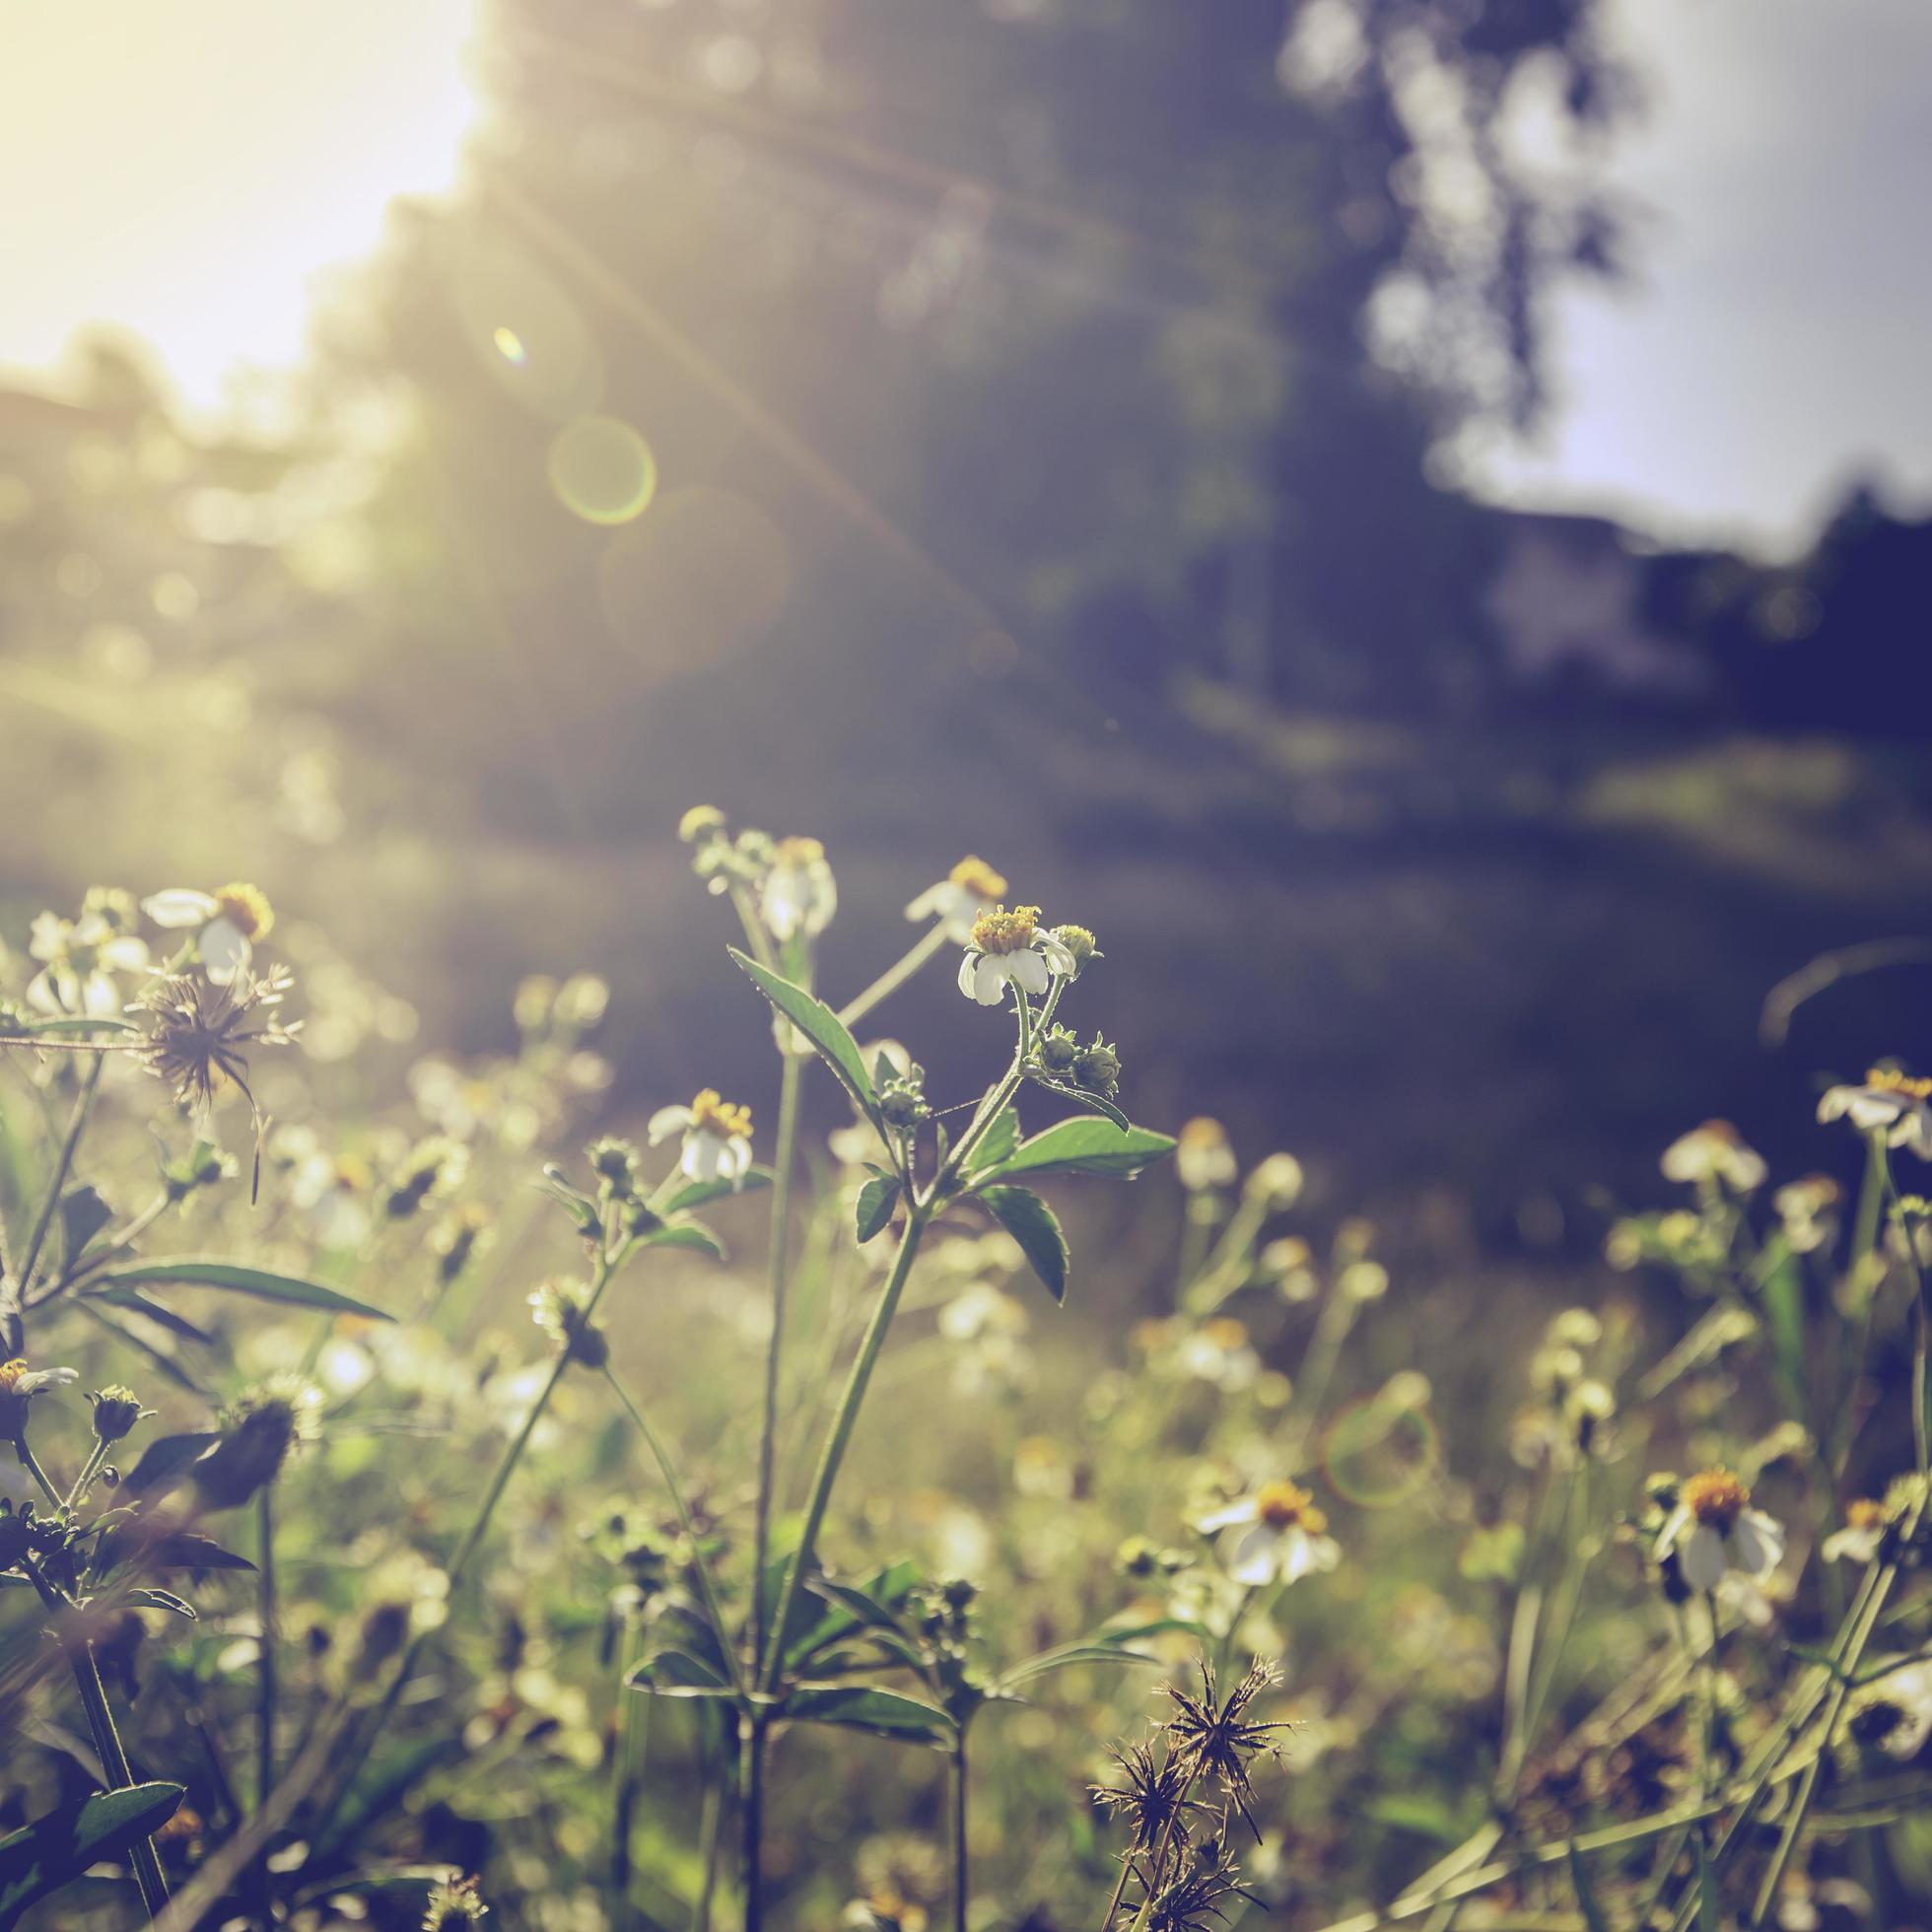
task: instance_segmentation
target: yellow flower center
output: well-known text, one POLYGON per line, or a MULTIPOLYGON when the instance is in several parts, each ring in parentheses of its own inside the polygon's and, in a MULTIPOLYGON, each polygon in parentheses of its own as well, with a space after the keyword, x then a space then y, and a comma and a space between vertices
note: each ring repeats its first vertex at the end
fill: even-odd
POLYGON ((1195 1151, 1216 1150, 1228 1145, 1227 1135, 1219 1122, 1208 1117, 1195 1117, 1184 1123, 1179 1134, 1179 1141, 1182 1147, 1195 1151))
POLYGON ((990 902, 1000 901, 1008 887, 1008 880, 976 856, 970 855, 958 862, 947 876, 950 883, 967 891, 977 898, 990 902))
POLYGON ((1866 1075, 1866 1086, 1879 1091, 1892 1093, 1910 1100, 1921 1101, 1932 1099, 1932 1078, 1908 1076, 1897 1069, 1871 1069, 1866 1075))
POLYGON ((1313 1504, 1311 1493, 1291 1482, 1280 1481, 1267 1484, 1256 1493, 1257 1520, 1277 1531, 1297 1525, 1311 1535, 1319 1535, 1326 1529, 1327 1520, 1324 1512, 1313 1504))
POLYGON ((1025 947, 1037 932, 1040 913, 1039 906, 1019 906, 1007 912, 1003 904, 979 916, 972 930, 972 944, 984 953, 1000 955, 1012 953, 1025 947))
POLYGON ((704 1089, 695 1096, 691 1104, 692 1119, 691 1131, 709 1133, 724 1138, 749 1138, 751 1131, 751 1114, 748 1105, 725 1103, 716 1089, 704 1089))
POLYGON ((1215 1317, 1202 1324, 1201 1335, 1218 1348, 1230 1351, 1245 1346, 1248 1341, 1248 1333, 1244 1324, 1237 1319, 1229 1317, 1215 1317))
POLYGON ((0 1394, 12 1393, 28 1371, 29 1365, 25 1358, 14 1358, 0 1365, 0 1394))
POLYGON ((1750 1491, 1734 1474, 1720 1468, 1697 1474, 1687 1482, 1683 1494, 1684 1502, 1698 1523, 1727 1532, 1734 1527, 1750 1500, 1750 1491))
POLYGON ((1883 1528, 1888 1520, 1888 1513, 1884 1502, 1868 1498, 1857 1498, 1847 1503, 1845 1510, 1846 1525, 1855 1530, 1871 1530, 1883 1528))
POLYGON ((217 917, 223 918, 249 940, 264 938, 273 927, 274 913, 266 896, 257 886, 244 882, 232 882, 218 889, 215 895, 217 917))
POLYGON ((775 863, 780 866, 806 868, 823 862, 825 855, 822 842, 815 838, 805 837, 789 837, 779 841, 775 850, 775 863))

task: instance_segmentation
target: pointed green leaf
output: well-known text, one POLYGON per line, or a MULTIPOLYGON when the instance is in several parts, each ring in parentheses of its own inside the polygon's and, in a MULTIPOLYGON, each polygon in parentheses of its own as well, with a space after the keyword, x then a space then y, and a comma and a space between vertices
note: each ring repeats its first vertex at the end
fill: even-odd
POLYGON ((658 1650, 635 1668, 625 1679, 626 1687, 651 1694, 676 1696, 731 1696, 736 1694, 729 1681, 708 1662, 673 1647, 658 1650))
POLYGON ((1067 1245, 1058 1220, 1044 1201, 1028 1189, 1008 1186, 984 1187, 977 1196, 1020 1246, 1029 1264, 1057 1302, 1065 1301, 1069 1261, 1067 1245))
POLYGON ((1132 1126, 1124 1133, 1109 1123, 1094 1119, 1066 1120, 1021 1142, 1008 1157, 987 1171, 981 1178, 999 1179, 1013 1175, 1053 1172, 1077 1172, 1129 1177, 1172 1151, 1173 1138, 1132 1126))
POLYGON ((1132 1131, 1132 1123, 1119 1108, 1099 1094, 1073 1084, 1049 1078, 1036 1072, 1031 1076, 1034 1083, 1084 1109, 1102 1116, 1124 1133, 1132 1131))
POLYGON ((172 1592, 157 1588, 141 1588, 129 1592, 124 1600, 129 1605, 164 1610, 192 1621, 196 1620, 198 1614, 185 1600, 172 1592))
POLYGON ((1077 1643, 1043 1652, 1015 1666, 1000 1677, 999 1687, 1001 1693, 1008 1693, 1022 1685, 1056 1670, 1081 1664, 1101 1664, 1115 1666, 1134 1663, 1158 1666, 1160 1659, 1127 1649, 1123 1645, 1103 1643, 1077 1643))
POLYGON ((155 1438, 146 1445, 134 1467, 123 1476, 119 1493, 123 1496, 140 1496, 164 1490, 181 1479, 192 1464, 219 1440, 218 1432, 201 1431, 168 1435, 155 1438))
POLYGON ((132 1559, 143 1573, 181 1569, 196 1571, 223 1570, 254 1571, 255 1565, 248 1559, 227 1550, 201 1533, 177 1529, 158 1531, 153 1524, 136 1521, 118 1526, 101 1539, 97 1556, 97 1567, 103 1570, 132 1559))
POLYGON ((896 1740, 949 1748, 956 1730, 948 1713, 937 1706, 896 1691, 867 1687, 802 1687, 785 1701, 785 1714, 790 1720, 838 1726, 896 1740))
POLYGON ((859 1195, 856 1221, 857 1240, 862 1244, 869 1242, 889 1224, 899 1197, 900 1185, 898 1179, 874 1178, 864 1184, 859 1195))
POLYGON ((97 1304, 97 1298, 84 1293, 72 1303, 83 1314, 143 1356, 168 1379, 189 1393, 206 1400, 209 1393, 174 1350, 174 1346, 165 1335, 153 1336, 145 1335, 118 1316, 106 1312, 97 1304))
POLYGON ((730 955, 777 1010, 801 1032, 846 1088, 855 1105, 869 1118, 876 1118, 872 1086, 856 1042, 832 1009, 799 987, 770 971, 733 947, 730 955))
POLYGON ((1588 1932, 1610 1932, 1609 1921, 1597 1897, 1582 1857, 1572 1841, 1567 1848, 1570 1874, 1588 1932))
POLYGON ((989 1169, 1009 1158, 1020 1142, 1021 1131, 1018 1113, 1009 1103, 997 1114, 971 1152, 970 1163, 975 1170, 989 1169))
POLYGON ((99 1861, 121 1856, 132 1844, 149 1835, 173 1815, 185 1791, 181 1784, 159 1781, 103 1792, 58 1809, 0 1841, 0 1925, 12 1926, 29 1904, 52 1893, 99 1861))
POLYGON ((83 1183, 67 1190, 62 1196, 59 1205, 62 1261, 64 1269, 71 1269, 91 1242, 112 1220, 112 1209, 103 1196, 91 1185, 83 1183))
POLYGON ((173 1283, 199 1285, 224 1289, 282 1304, 386 1322, 396 1319, 385 1311, 311 1280, 206 1258, 166 1258, 140 1262, 104 1272, 94 1279, 103 1286, 118 1283, 161 1285, 173 1283))
POLYGON ((721 1261, 724 1258, 724 1249, 714 1234, 700 1223, 692 1221, 660 1227, 642 1237, 641 1245, 654 1248, 664 1247, 701 1252, 721 1261))

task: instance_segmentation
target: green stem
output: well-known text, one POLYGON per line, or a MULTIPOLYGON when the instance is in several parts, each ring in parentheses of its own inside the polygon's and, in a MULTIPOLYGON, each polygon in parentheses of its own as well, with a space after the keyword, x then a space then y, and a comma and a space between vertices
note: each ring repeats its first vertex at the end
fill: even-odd
POLYGON ((967 1932, 970 1871, 968 1845, 968 1767, 966 1727, 958 1727, 950 1763, 950 1829, 953 1875, 952 1881, 953 1932, 967 1932))
POLYGON ((278 1688, 276 1669, 276 1578, 274 1556, 274 1531, 270 1484, 264 1484, 255 1497, 258 1555, 257 1589, 259 1635, 257 1701, 256 1807, 265 1805, 273 1788, 275 1776, 275 1738, 278 1688))
POLYGON ((766 1690, 774 1690, 783 1664, 783 1638, 816 1554, 816 1543, 836 1481, 875 1364, 910 1276, 926 1228, 928 1208, 916 1204, 909 1211, 905 1229, 889 1275, 850 1373, 821 1454, 806 1507, 799 1543, 789 1564, 765 1653, 760 1683, 766 1690))
POLYGON ((850 1029, 913 976, 942 948, 947 938, 944 924, 935 924, 893 965, 838 1011, 839 1020, 850 1029))
POLYGON ((40 1489, 48 1504, 57 1510, 64 1507, 62 1497, 32 1451, 23 1432, 13 1443, 20 1463, 40 1489))
POLYGON ((693 1905, 692 1932, 710 1932, 717 1883, 724 1806, 723 1779, 708 1776, 704 1781, 700 1826, 701 1887, 693 1905))
POLYGON ((763 1889, 762 1852, 767 1728, 762 1710, 744 1710, 740 1715, 739 1745, 740 1829, 743 1892, 742 1918, 743 1932, 759 1932, 763 1922, 763 1889))
MULTIPOLYGON (((108 1704, 91 1643, 82 1642, 73 1651, 72 1669, 109 1790, 132 1787, 134 1779, 108 1704)), ((144 1835, 131 1847, 130 1860, 150 1924, 168 1904, 169 1891, 152 1838, 144 1835)))
POLYGON ((609 1912, 611 1932, 627 1932, 631 1921, 630 1898, 634 1819, 648 1746, 650 1699, 625 1692, 624 1682, 642 1653, 642 1633, 634 1627, 627 1632, 619 1680, 619 1717, 614 1751, 609 1912))
POLYGON ((82 1502, 105 1459, 108 1445, 98 1438, 65 1500, 65 1507, 71 1514, 82 1502))
POLYGON ((85 1129, 106 1064, 104 1056, 89 1062, 41 1207, 33 1229, 17 1278, 23 1298, 29 1290, 85 1129))
POLYGON ((754 1541, 752 1645, 753 1662, 763 1655, 766 1638, 766 1572, 770 1557, 770 1532, 774 1501, 776 1454, 785 1320, 792 1177, 794 1165, 803 1060, 789 1053, 784 1058, 774 1169, 769 1240, 768 1288, 772 1327, 767 1350, 759 1455, 754 1541))

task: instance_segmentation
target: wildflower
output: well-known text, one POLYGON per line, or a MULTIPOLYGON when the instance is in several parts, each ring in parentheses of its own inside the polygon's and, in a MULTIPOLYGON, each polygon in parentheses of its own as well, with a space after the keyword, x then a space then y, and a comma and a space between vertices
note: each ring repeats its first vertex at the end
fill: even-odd
POLYGON ((1824 1539, 1820 1547, 1820 1554, 1827 1561, 1848 1559, 1867 1564, 1877 1560, 1891 1520, 1891 1513, 1885 1502, 1869 1498, 1856 1498, 1845 1505, 1843 1527, 1824 1539))
POLYGON ((915 1128, 930 1117, 932 1111, 924 1092, 925 1070, 914 1063, 878 1086, 877 1099, 880 1116, 889 1127, 902 1130, 915 1128))
POLYGON ((1050 1078, 1057 1081, 1070 1080, 1081 1052, 1077 1037, 1064 1026, 1057 1024, 1042 1031, 1035 1042, 1033 1057, 1040 1070, 1050 1078))
POLYGON ((1261 1373, 1261 1358, 1251 1345, 1246 1325, 1231 1317, 1215 1317, 1203 1322, 1199 1328, 1182 1338, 1175 1350, 1176 1365, 1183 1374, 1224 1389, 1235 1390, 1250 1387, 1261 1373))
POLYGON ((1721 1185, 1738 1194, 1750 1194, 1765 1181, 1767 1170, 1763 1159, 1743 1140, 1736 1128, 1725 1120, 1712 1119, 1677 1139, 1665 1152, 1659 1165, 1666 1179, 1702 1186, 1721 1185))
POLYGON ((1177 1171, 1185 1189, 1198 1193, 1233 1184, 1238 1172, 1235 1157, 1224 1129, 1219 1122, 1208 1117, 1196 1117, 1183 1125, 1178 1138, 1175 1155, 1177 1171))
POLYGON ((1910 1077, 1895 1069, 1876 1068, 1869 1071, 1862 1085, 1838 1085, 1828 1090, 1820 1101, 1817 1118, 1824 1124, 1846 1116, 1861 1133, 1882 1133, 1888 1145, 1907 1148, 1922 1159, 1932 1160, 1932 1079, 1910 1077))
POLYGON ((480 1899, 479 1881, 475 1877, 457 1878, 453 1876, 437 1884, 430 1892, 421 1932, 465 1932, 488 1914, 489 1907, 480 1899))
POLYGON ((761 889, 760 913, 766 927, 782 944, 800 932, 813 938, 829 925, 837 906, 836 883, 820 840, 794 837, 779 841, 761 889))
POLYGON ((104 1444, 110 1444, 126 1437, 139 1420, 155 1413, 142 1409, 138 1397, 123 1385, 114 1384, 88 1395, 94 1407, 94 1429, 97 1439, 104 1444))
POLYGON ((298 1378, 281 1376, 248 1391, 221 1414, 221 1439, 193 1468, 193 1481, 206 1506, 213 1508, 237 1507, 275 1480, 291 1454, 319 1434, 319 1392, 298 1378))
POLYGON ((1197 1528, 1208 1535, 1239 1529, 1241 1534, 1224 1540, 1224 1561, 1233 1580, 1249 1587, 1293 1583, 1308 1574, 1333 1570, 1340 1561, 1341 1548, 1326 1534, 1329 1522, 1308 1491, 1288 1480, 1268 1483, 1248 1497, 1197 1519, 1197 1528))
POLYGON ((1779 1188, 1773 1196, 1773 1205, 1780 1218, 1787 1243, 1795 1253, 1812 1253, 1831 1242, 1836 1231, 1836 1209, 1843 1196, 1838 1183, 1827 1175, 1810 1175, 1779 1188))
POLYGON ((691 1180, 709 1181, 723 1177, 738 1185, 749 1167, 751 1158, 751 1115, 748 1106, 724 1102, 717 1089, 705 1088, 686 1106, 675 1105, 658 1110, 649 1122, 648 1138, 654 1146, 670 1135, 682 1132, 679 1169, 691 1180))
POLYGON ((146 943, 132 932, 133 908, 126 894, 96 887, 86 896, 79 919, 70 922, 48 911, 38 915, 32 925, 29 951, 42 965, 25 991, 28 1002, 45 1013, 109 1017, 119 1012, 123 1000, 113 975, 145 971, 150 960, 146 943))
POLYGON ((1001 905, 980 915, 973 924, 958 975, 960 993, 988 1006, 1000 1004, 1008 984, 1017 988, 1021 996, 1045 996, 1053 976, 1070 976, 1072 958, 1057 935, 1040 927, 1038 906, 1020 906, 1008 911, 1001 905))
POLYGON ((1069 924, 1054 928, 1054 935, 1066 949, 1071 962, 1071 969, 1067 976, 1070 979, 1076 979, 1091 960, 1106 956, 1098 949, 1094 934, 1090 930, 1080 926, 1069 924))
POLYGON ((478 1203, 464 1203, 442 1216, 431 1230, 428 1246, 436 1258, 439 1281, 446 1286, 459 1277, 475 1256, 491 1239, 491 1218, 490 1210, 478 1203))
POLYGON ((1278 1682, 1278 1673, 1258 1659, 1222 1702, 1217 1696, 1213 1668, 1205 1657, 1201 1660, 1202 1690, 1198 1695, 1169 1684, 1165 1689, 1176 1709, 1165 1725, 1171 1752, 1190 1776, 1212 1775, 1231 1803, 1238 1809, 1259 1842, 1260 1833, 1252 1815, 1253 1793, 1247 1769, 1250 1759, 1274 1750, 1270 1734, 1286 1727, 1282 1724, 1251 1722, 1247 1713, 1255 1698, 1278 1682))
POLYGON ((1185 1824, 1188 1813, 1206 1813, 1209 1807, 1187 1796, 1193 1778, 1189 1766, 1173 1752, 1157 1758, 1147 1746, 1139 1744, 1109 1751, 1121 1772, 1121 1782, 1090 1785, 1091 1798, 1102 1808, 1126 1821, 1129 1831, 1129 1855, 1154 1851, 1166 1842, 1170 1829, 1185 1824))
POLYGON ((225 986, 251 965, 254 942, 266 936, 274 922, 273 910, 265 895, 253 884, 234 881, 213 893, 187 888, 170 888, 141 901, 142 909, 155 924, 166 929, 196 928, 193 947, 210 981, 225 986))
POLYGON ((1750 1508, 1750 1490, 1731 1473, 1718 1467, 1689 1478, 1659 1536, 1655 1551, 1660 1560, 1674 1552, 1685 1581, 1695 1590, 1714 1590, 1728 1569, 1735 1569, 1756 1582, 1769 1575, 1783 1555, 1784 1530, 1766 1513, 1750 1508))
POLYGON ((414 1215, 433 1195, 446 1194, 460 1184, 468 1168, 468 1149, 453 1138, 439 1135, 427 1137, 414 1145, 402 1166, 391 1176, 383 1193, 383 1207, 390 1219, 407 1219, 414 1215))
POLYGON ((590 1320, 590 1288, 585 1281, 555 1280, 545 1282, 527 1296, 534 1321, 571 1361, 592 1369, 602 1369, 609 1359, 608 1338, 590 1320))
POLYGON ((717 807, 709 805, 699 805, 688 808, 680 818, 677 835, 682 844, 703 845, 724 834, 727 826, 725 814, 717 807))
POLYGON ((951 942, 962 945, 970 942, 975 922, 1004 897, 1008 881, 979 858, 969 855, 954 865, 946 878, 926 889, 904 909, 906 918, 912 921, 937 919, 951 942))
POLYGON ((31 1371, 26 1360, 18 1357, 0 1365, 0 1440, 18 1443, 26 1434, 32 1398, 51 1388, 70 1384, 78 1378, 78 1371, 69 1367, 31 1371))
POLYGON ((1282 1212, 1292 1207, 1303 1191, 1306 1178, 1301 1164, 1292 1154, 1276 1152, 1270 1155, 1251 1171, 1247 1178, 1244 1191, 1251 1200, 1271 1212, 1282 1212))
POLYGON ((260 1114, 247 1083, 247 1051, 255 1045, 286 1045, 294 1039, 297 1027, 284 1024, 272 1014, 294 985, 291 975, 279 966, 260 980, 241 971, 228 986, 216 986, 200 975, 175 974, 159 977, 143 993, 136 1006, 148 1015, 148 1036, 139 1056, 149 1070, 170 1086, 178 1104, 204 1116, 224 1085, 232 1082, 248 1100, 260 1126, 260 1114))
POLYGON ((629 1140, 613 1137, 604 1137, 593 1142, 586 1151, 586 1158, 592 1170, 617 1196, 627 1198, 636 1191, 636 1170, 637 1150, 629 1140))

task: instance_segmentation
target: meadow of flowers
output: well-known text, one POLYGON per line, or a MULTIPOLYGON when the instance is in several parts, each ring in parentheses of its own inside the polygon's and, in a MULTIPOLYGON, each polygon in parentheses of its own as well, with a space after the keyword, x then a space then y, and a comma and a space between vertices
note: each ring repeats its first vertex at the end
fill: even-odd
POLYGON ((770 1091, 656 1095, 626 1137, 596 1037, 612 988, 591 972, 514 988, 517 1052, 470 1064, 429 1055, 392 1093, 342 1048, 346 1004, 380 1034, 384 1006, 339 965, 283 958, 272 886, 100 888, 5 936, 0 985, 0 1927, 777 1927, 1188 1932, 1246 1921, 1347 1931, 1906 1926, 1932 1914, 1932 1600, 1917 1574, 1927 1543, 1931 1083, 1891 1065, 1793 1103, 1840 1135, 1845 1176, 1781 1177, 1718 1119, 1665 1149, 1654 1204, 1607 1215, 1603 1264, 1566 1286, 1429 1277, 1363 1219, 1304 1220, 1304 1168, 1287 1151, 1243 1158, 1212 1120, 1136 1124, 1133 1070, 1080 1016, 1082 980, 1135 967, 973 857, 913 898, 866 987, 821 986, 817 942, 838 912, 834 868, 817 841, 739 828, 705 806, 680 826, 746 1026, 772 1041, 770 1091), (984 1061, 974 1091, 930 1090, 917 1044, 890 1039, 892 994, 918 973, 957 975, 956 1026, 984 1061), (803 1129, 818 1084, 850 1114, 829 1140, 803 1129))

